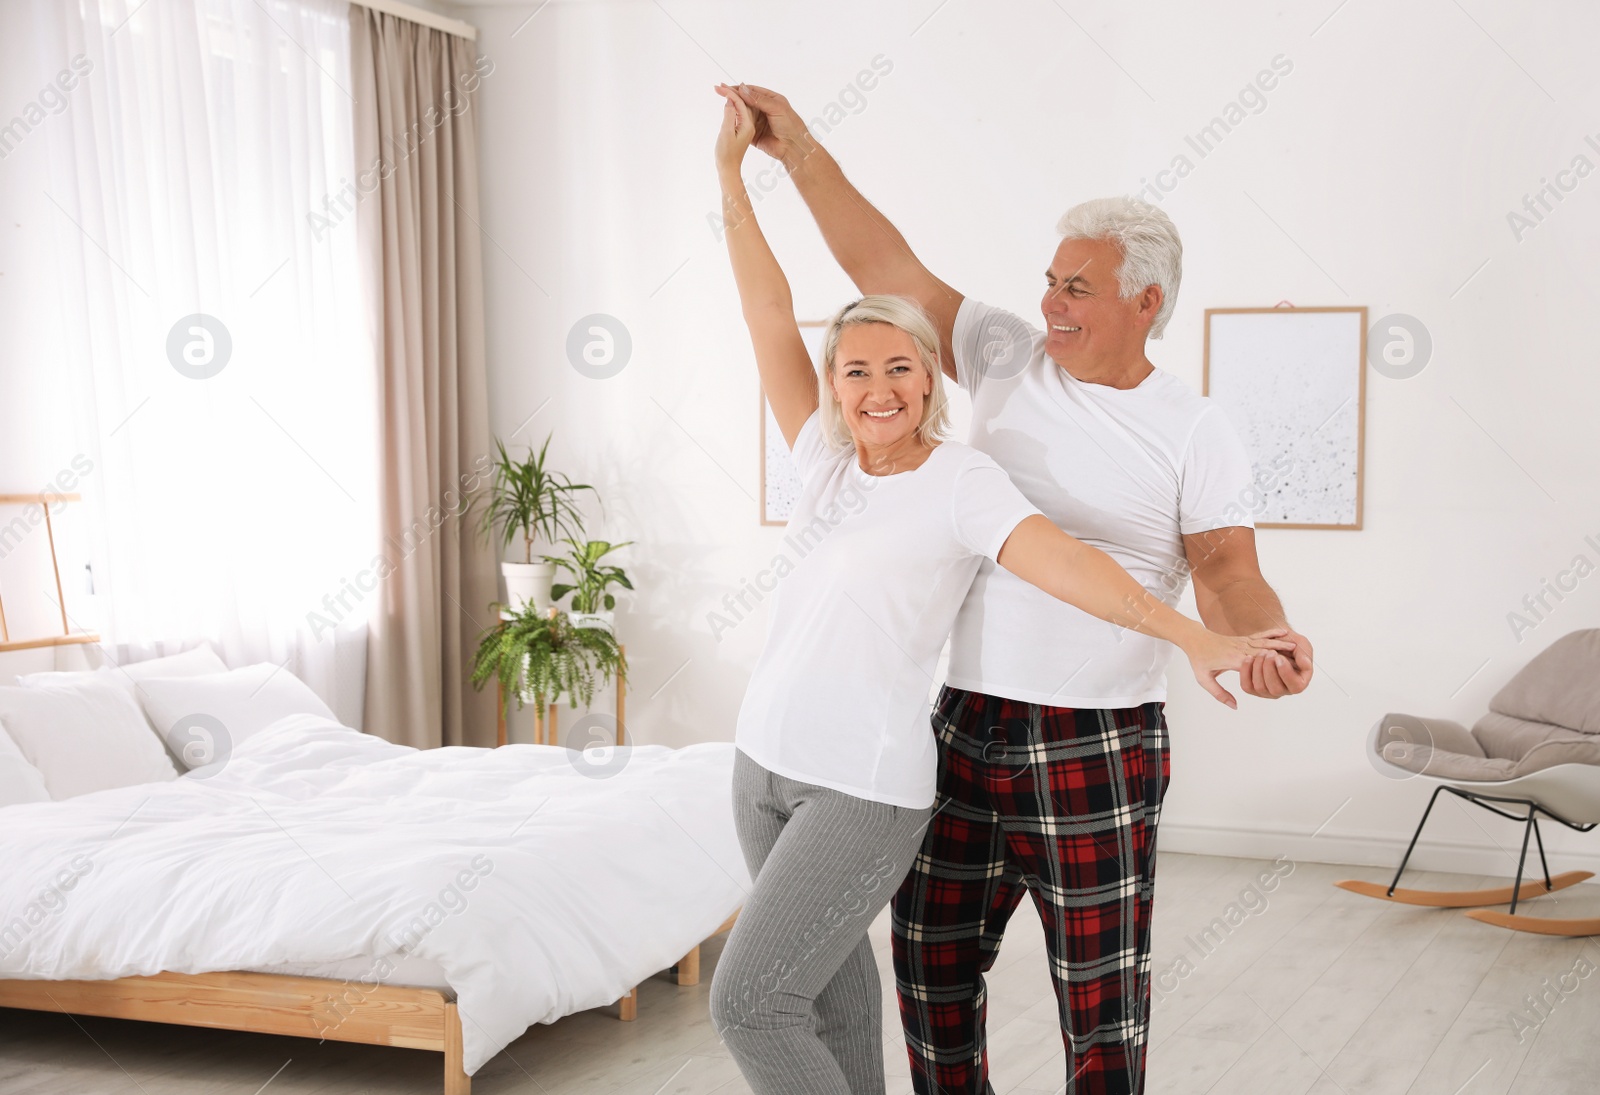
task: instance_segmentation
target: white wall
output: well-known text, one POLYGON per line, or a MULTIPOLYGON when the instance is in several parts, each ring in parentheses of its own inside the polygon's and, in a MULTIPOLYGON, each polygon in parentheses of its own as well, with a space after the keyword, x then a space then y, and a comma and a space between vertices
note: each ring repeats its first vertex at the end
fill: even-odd
MULTIPOLYGON (((1169 337, 1151 348, 1154 362, 1199 387, 1204 307, 1356 304, 1421 317, 1435 340, 1432 362, 1411 380, 1368 377, 1365 528, 1362 532, 1262 531, 1264 570, 1319 653, 1319 678, 1304 697, 1225 711, 1176 670, 1172 680, 1175 774, 1162 831, 1167 847, 1390 863, 1419 813, 1426 790, 1379 777, 1363 757, 1367 728, 1388 709, 1475 720, 1499 685, 1532 654, 1569 629, 1600 625, 1600 576, 1587 579, 1518 643, 1506 615, 1581 553, 1600 564, 1600 482, 1594 429, 1600 398, 1593 324, 1600 243, 1600 178, 1588 179, 1518 242, 1506 214, 1581 153, 1600 167, 1600 99, 1587 46, 1600 30, 1600 12, 1573 0, 1532 13, 1508 4, 1315 5, 1300 12, 1261 2, 1199 7, 1167 1, 1112 15, 1079 5, 950 3, 769 5, 557 0, 524 23, 532 7, 468 9, 497 68, 484 85, 481 122, 491 384, 495 431, 521 444, 554 432, 560 466, 602 486, 609 506, 603 532, 640 541, 628 556, 639 587, 620 620, 634 669, 629 729, 646 743, 727 739, 766 623, 759 613, 715 643, 706 616, 774 553, 782 531, 757 526, 756 380, 724 254, 706 219, 719 206, 710 153, 719 110, 712 83, 745 79, 777 88, 814 116, 880 53, 894 68, 824 140, 864 192, 893 218, 931 268, 965 292, 1033 314, 1059 213, 1078 199, 1135 189, 1186 151, 1195 167, 1162 202, 1184 231, 1189 264, 1169 337), (575 319, 596 311, 620 317, 633 337, 632 361, 612 380, 588 380, 569 366, 563 345, 575 319), (1203 160, 1184 143, 1279 54, 1294 66, 1252 114, 1203 160)), ((757 207, 794 284, 801 317, 822 317, 852 292, 786 184, 757 207)), ((1469 818, 1443 807, 1422 862, 1503 872, 1521 834, 1493 817, 1469 818)), ((1552 832, 1551 846, 1594 858, 1595 842, 1552 832)))
MULTIPOLYGON (((1139 189, 1280 53, 1294 69, 1162 202, 1186 234, 1188 270, 1169 338, 1152 346, 1154 361, 1198 387, 1204 307, 1275 304, 1355 304, 1422 317, 1435 339, 1434 360, 1415 379, 1368 378, 1366 530, 1356 533, 1267 530, 1259 536, 1266 572, 1319 653, 1319 679, 1304 697, 1225 712, 1178 671, 1171 682, 1176 771, 1162 831, 1166 847, 1389 862, 1420 811, 1424 789, 1379 778, 1362 756, 1366 728, 1387 709, 1474 719, 1514 668, 1567 629, 1600 625, 1600 576, 1587 579, 1517 643, 1506 616, 1581 553, 1600 564, 1600 489, 1593 427, 1600 400, 1591 323, 1600 282, 1600 178, 1589 178, 1518 242, 1505 216, 1581 153, 1600 167, 1600 104, 1589 54, 1600 16, 1574 0, 1531 13, 1509 4, 1318 5, 1302 12, 1234 2, 1228 15, 1165 1, 1113 16, 1078 5, 949 3, 756 5, 683 0, 554 0, 546 6, 431 7, 473 20, 496 70, 484 83, 481 124, 491 386, 496 433, 519 444, 557 430, 552 450, 563 469, 601 486, 609 505, 595 533, 640 540, 624 557, 641 590, 624 601, 620 625, 634 669, 628 723, 636 740, 674 744, 728 738, 766 623, 759 611, 716 643, 706 617, 774 554, 783 530, 757 526, 756 382, 724 254, 706 219, 719 205, 709 156, 719 111, 711 83, 745 78, 779 88, 815 117, 880 53, 894 68, 825 139, 859 186, 895 220, 931 267, 966 293, 1031 314, 1061 209, 1086 197, 1139 189), (575 319, 597 311, 621 318, 635 343, 630 364, 611 380, 587 380, 568 364, 564 341, 575 319)), ((50 364, 57 315, 43 134, 32 134, 0 166, 0 490, 36 490, 73 456, 64 390, 50 364)), ((779 184, 758 206, 807 317, 821 317, 852 294, 789 187, 779 184)), ((1518 836, 1507 822, 1469 819, 1445 808, 1427 862, 1502 871, 1518 836)), ((0 111, 7 119, 39 92, 27 3, 0 1, 0 111)), ((0 658, 0 677, 48 664, 50 654, 0 658)), ((1554 832, 1550 843, 1575 855, 1596 843, 1554 832)))

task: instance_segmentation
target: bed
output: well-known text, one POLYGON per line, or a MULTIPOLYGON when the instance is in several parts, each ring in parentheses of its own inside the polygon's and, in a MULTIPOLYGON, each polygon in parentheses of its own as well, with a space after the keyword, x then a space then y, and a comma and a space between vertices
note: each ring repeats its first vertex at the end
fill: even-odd
POLYGON ((444 1091, 464 1095, 474 1072, 531 1025, 614 1003, 623 1019, 633 1018, 638 983, 668 968, 686 985, 698 980, 698 944, 730 926, 749 884, 732 826, 729 797, 733 746, 633 747, 606 765, 575 763, 576 753, 547 745, 413 750, 353 731, 322 715, 293 714, 254 731, 220 761, 175 778, 0 809, 0 1005, 426 1049, 444 1054, 444 1091))

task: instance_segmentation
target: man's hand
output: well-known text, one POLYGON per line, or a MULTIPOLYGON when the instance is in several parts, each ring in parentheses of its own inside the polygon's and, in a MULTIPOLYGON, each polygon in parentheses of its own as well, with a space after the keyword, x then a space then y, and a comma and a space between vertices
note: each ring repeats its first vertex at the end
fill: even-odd
POLYGON ((794 111, 785 97, 768 89, 754 85, 740 84, 735 89, 755 114, 756 124, 754 146, 792 170, 815 148, 816 144, 804 123, 794 111))
POLYGON ((1240 671, 1240 687, 1247 694, 1261 698, 1274 699, 1302 692, 1310 682, 1313 672, 1313 651, 1308 639, 1302 634, 1289 630, 1281 634, 1281 638, 1294 643, 1294 651, 1287 653, 1266 652, 1252 657, 1240 671))
POLYGON ((898 294, 914 299, 928 312, 939 334, 943 372, 952 380, 957 380, 953 342, 954 320, 964 297, 925 268, 899 231, 851 185, 835 161, 811 133, 785 97, 758 85, 738 84, 732 89, 752 110, 755 119, 754 146, 783 164, 786 173, 813 215, 834 258, 862 294, 898 294))

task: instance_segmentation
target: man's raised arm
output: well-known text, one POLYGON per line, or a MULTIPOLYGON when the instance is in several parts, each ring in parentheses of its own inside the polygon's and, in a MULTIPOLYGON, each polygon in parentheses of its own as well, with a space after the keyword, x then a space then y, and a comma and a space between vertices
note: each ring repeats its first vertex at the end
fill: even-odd
POLYGON ((863 294, 900 294, 918 301, 932 318, 939 333, 944 373, 956 380, 952 330, 963 295, 933 275, 913 253, 901 233, 848 182, 836 161, 815 139, 783 96, 756 85, 740 84, 736 89, 757 114, 756 147, 783 163, 812 214, 837 262, 863 294))

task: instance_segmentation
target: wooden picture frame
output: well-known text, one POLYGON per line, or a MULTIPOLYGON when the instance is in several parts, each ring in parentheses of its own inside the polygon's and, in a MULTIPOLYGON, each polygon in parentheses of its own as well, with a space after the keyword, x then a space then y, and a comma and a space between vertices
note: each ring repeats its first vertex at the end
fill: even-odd
POLYGON ((1363 527, 1366 370, 1368 311, 1365 306, 1279 307, 1205 309, 1202 394, 1223 405, 1251 456, 1253 476, 1251 495, 1256 528, 1359 530, 1363 527), (1302 372, 1286 381, 1286 370, 1298 366, 1302 372))
POLYGON ((0 494, 0 508, 37 505, 42 509, 42 519, 47 537, 50 562, 61 626, 61 634, 25 639, 12 639, 4 607, 3 590, 0 590, 0 652, 97 643, 100 638, 99 634, 91 632, 74 632, 71 626, 62 582, 54 527, 51 518, 51 506, 81 501, 81 495, 77 493, 51 491, 43 493, 15 494, 0 494))
MULTIPOLYGON (((790 501, 787 495, 798 494, 799 482, 782 444, 781 434, 768 427, 772 415, 762 387, 758 384, 758 407, 760 470, 759 516, 761 525, 779 527, 787 526, 790 501), (775 444, 769 447, 769 437, 775 438, 775 444)), ((820 355, 821 336, 827 326, 827 321, 799 321, 798 326, 814 362, 820 355)))

